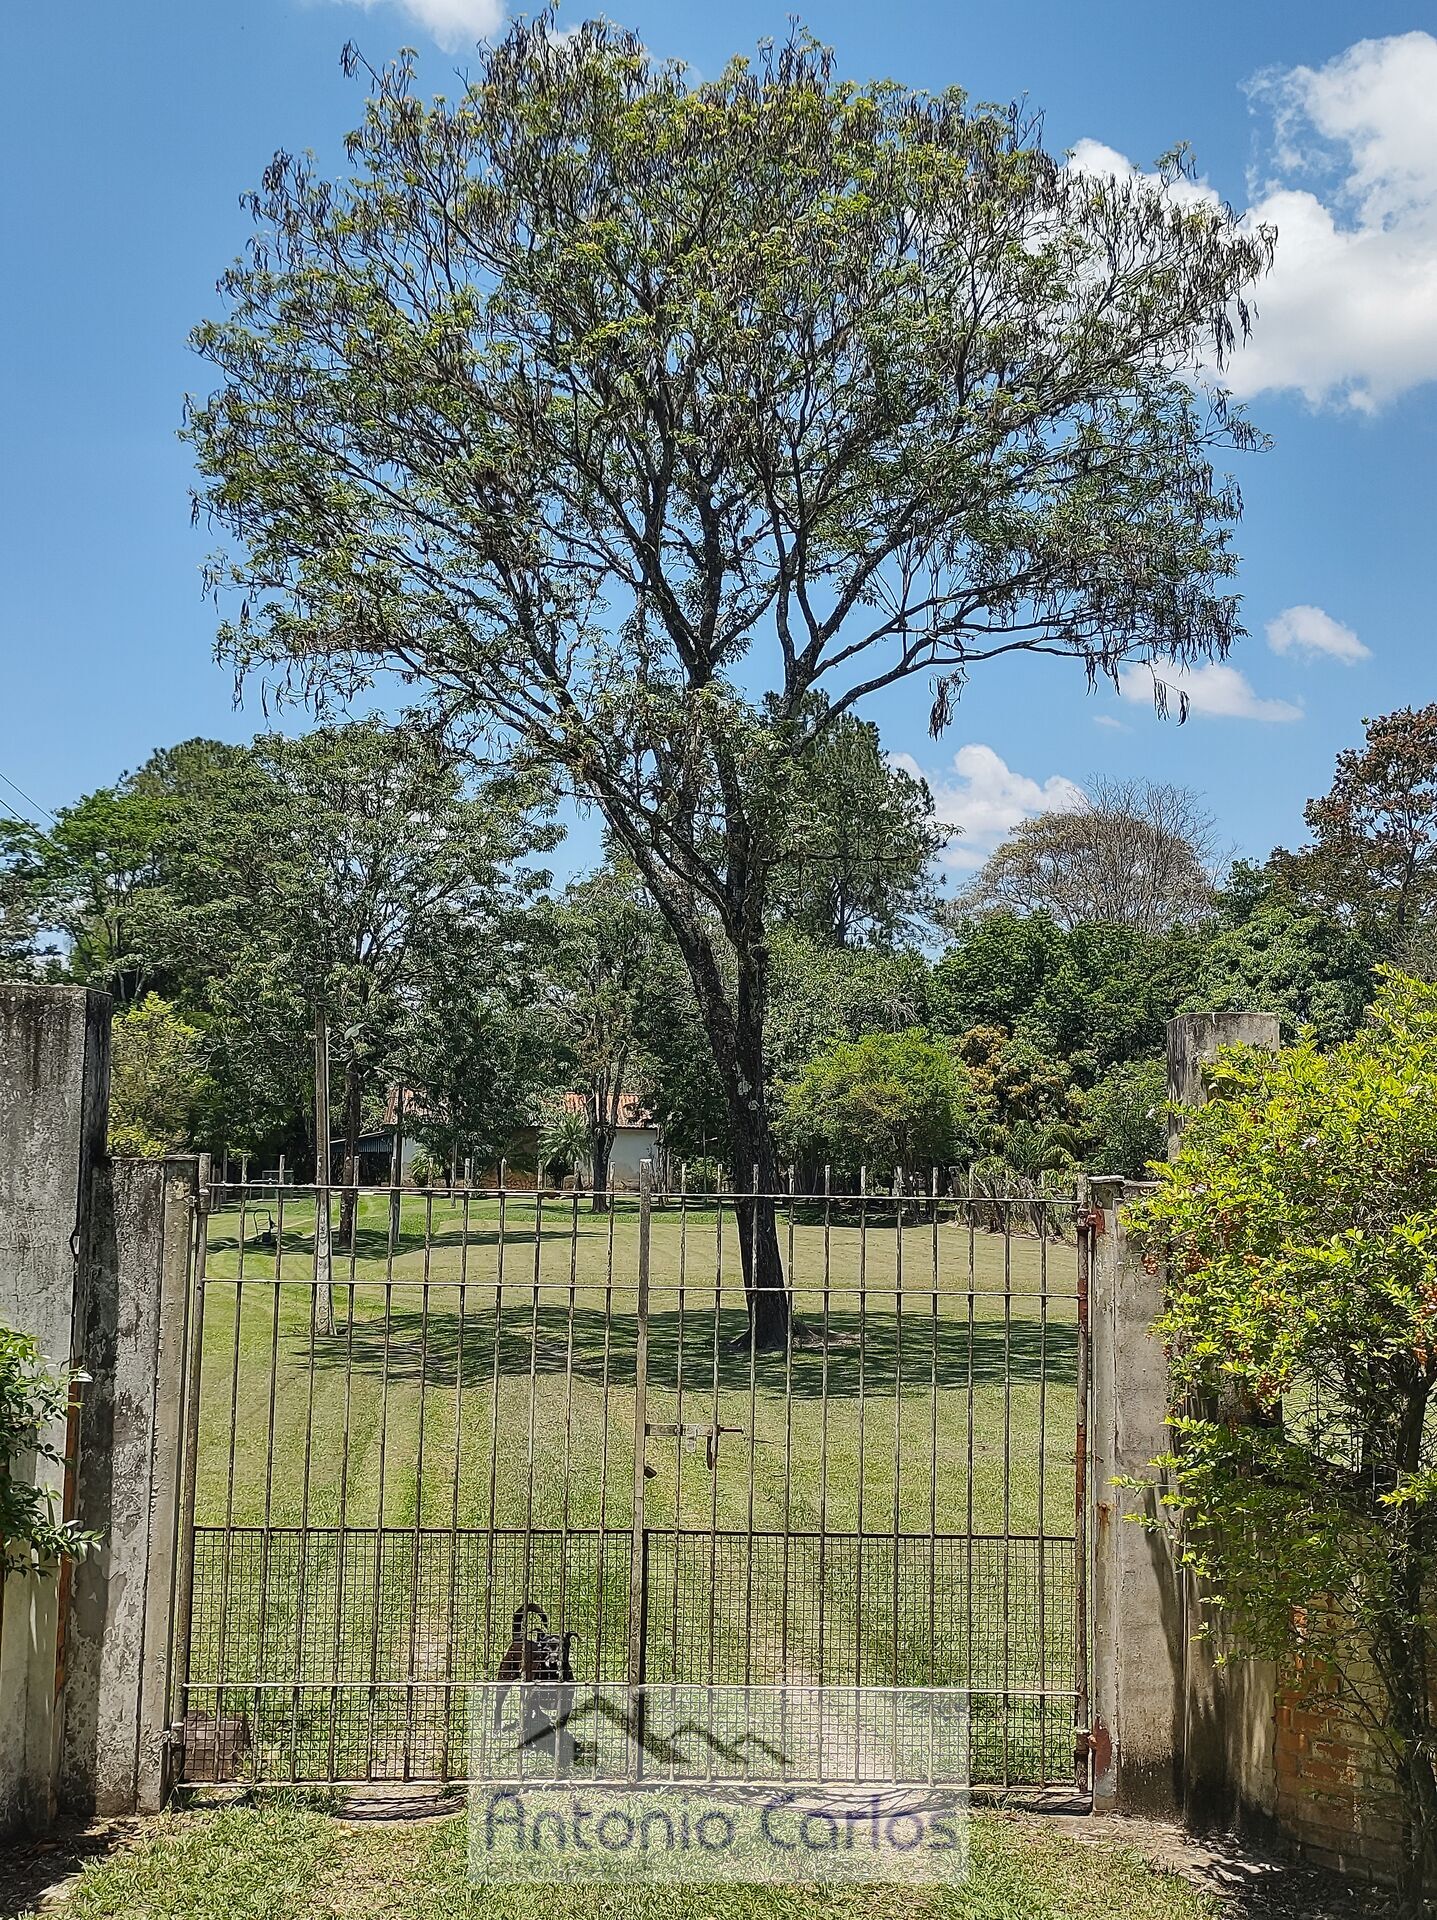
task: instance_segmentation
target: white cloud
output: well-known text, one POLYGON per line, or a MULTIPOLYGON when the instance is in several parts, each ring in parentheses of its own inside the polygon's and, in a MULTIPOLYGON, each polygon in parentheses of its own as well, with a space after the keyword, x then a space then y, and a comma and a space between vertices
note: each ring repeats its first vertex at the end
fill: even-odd
POLYGON ((943 852, 944 864, 960 870, 976 870, 995 846, 1023 820, 1044 811, 1073 811, 1085 804, 1085 793, 1076 783, 1058 774, 1041 782, 1013 771, 993 748, 976 742, 958 749, 948 770, 937 774, 927 773, 910 754, 892 755, 893 764, 926 781, 932 791, 937 819, 962 835, 943 852))
MULTIPOLYGON (((505 0, 392 0, 395 5, 447 51, 458 51, 494 34, 504 22, 505 0)), ((380 5, 390 4, 391 0, 338 0, 338 4, 357 5, 369 11, 380 5)))
MULTIPOLYGON (((1277 227, 1276 265, 1254 291, 1258 315, 1252 338, 1234 354, 1225 382, 1243 398, 1270 389, 1298 389, 1310 402, 1343 402, 1371 412, 1413 387, 1437 377, 1437 111, 1437 36, 1414 31, 1355 44, 1321 68, 1270 69, 1251 82, 1249 96, 1272 114, 1275 136, 1270 173, 1254 183, 1245 222, 1277 227)), ((1079 171, 1128 175, 1136 171, 1122 154, 1087 139, 1076 146, 1070 163, 1079 171)), ((1183 182, 1173 189, 1174 198, 1218 200, 1206 183, 1183 182)))
POLYGON ((1107 729, 1125 732, 1131 731, 1128 725, 1114 715, 1103 713, 1094 716, 1094 724, 1107 729))
POLYGON ((1288 722, 1302 718, 1302 707, 1283 700, 1259 697, 1239 669, 1217 661, 1194 668, 1163 663, 1159 668, 1145 665, 1126 674, 1119 689, 1126 700, 1153 705, 1155 697, 1155 682, 1160 681, 1169 691, 1170 708, 1175 712, 1180 694, 1186 694, 1189 713, 1195 715, 1256 720, 1267 722, 1288 722))
POLYGON ((1291 653, 1309 659, 1321 655, 1350 664, 1371 657, 1370 651, 1353 630, 1332 618, 1321 608, 1310 605, 1298 605, 1286 609, 1267 624, 1266 631, 1269 645, 1274 652, 1284 655, 1291 653))

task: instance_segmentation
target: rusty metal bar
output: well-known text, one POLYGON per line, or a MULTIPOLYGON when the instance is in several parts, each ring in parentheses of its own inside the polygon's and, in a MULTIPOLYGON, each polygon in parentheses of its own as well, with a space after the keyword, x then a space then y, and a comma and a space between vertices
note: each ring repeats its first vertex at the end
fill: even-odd
POLYGON ((1089 1736, 1088 1523, 1089 1499, 1088 1431, 1091 1370, 1090 1298, 1093 1220, 1085 1191, 1077 1227, 1077 1349, 1074 1536, 1075 1558, 1075 1593, 1073 1627, 1075 1682, 1075 1784, 1081 1793, 1089 1790, 1091 1775, 1089 1736))

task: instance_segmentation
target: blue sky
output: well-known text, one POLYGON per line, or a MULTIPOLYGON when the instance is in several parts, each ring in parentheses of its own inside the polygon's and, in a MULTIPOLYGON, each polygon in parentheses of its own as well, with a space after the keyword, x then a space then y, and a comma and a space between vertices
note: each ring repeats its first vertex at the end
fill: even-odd
MULTIPOLYGON (((1043 108, 1049 144, 1096 168, 1146 167, 1176 139, 1189 140, 1208 189, 1279 224, 1278 267, 1260 299, 1258 335, 1233 372, 1274 449, 1236 464, 1248 509, 1239 533, 1248 637, 1225 669, 1200 679, 1187 727, 1158 721, 1136 677, 1126 698, 1087 695, 1081 675, 1047 661, 993 665, 976 676, 945 741, 927 740, 925 689, 899 689, 876 712, 887 745, 930 773, 944 811, 965 828, 954 858, 972 862, 1016 819, 1102 770, 1176 780, 1204 791, 1229 841, 1248 854, 1300 838, 1303 801, 1327 785, 1335 752, 1359 735, 1361 716, 1435 699, 1430 601, 1437 434, 1437 21, 1431 6, 1256 0, 1213 16, 1127 0, 1035 0, 1025 7, 958 0, 816 0, 804 16, 855 77, 881 74, 1043 108)), ((237 203, 276 146, 308 147, 333 162, 361 95, 339 72, 339 46, 352 34, 375 61, 411 41, 426 81, 442 90, 499 0, 13 0, 0 23, 7 86, 0 233, 6 279, 0 326, 0 799, 28 812, 14 786, 51 808, 137 764, 153 746, 201 732, 240 739, 264 723, 256 692, 235 712, 229 675, 212 661, 213 610, 199 592, 207 536, 188 524, 188 452, 175 438, 184 393, 204 380, 184 343, 247 228, 237 203)), ((710 73, 766 33, 782 33, 789 6, 625 0, 609 7, 653 47, 710 73)))

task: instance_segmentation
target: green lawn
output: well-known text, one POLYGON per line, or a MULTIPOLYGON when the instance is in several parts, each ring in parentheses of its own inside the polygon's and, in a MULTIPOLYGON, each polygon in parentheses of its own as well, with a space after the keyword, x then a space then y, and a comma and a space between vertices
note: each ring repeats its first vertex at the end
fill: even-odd
MULTIPOLYGON (((313 1285, 313 1202, 295 1194, 209 1217, 197 1505, 193 1707, 246 1714, 264 1771, 294 1777, 411 1777, 460 1772, 467 1685, 492 1679, 516 1604, 531 1597, 577 1633, 580 1677, 623 1679, 627 1670, 635 1427, 637 1206, 626 1200, 607 1218, 560 1199, 499 1203, 406 1197, 400 1238, 390 1254, 386 1195, 364 1196, 354 1250, 334 1255, 331 1327, 313 1285), (367 1693, 371 1676, 392 1686, 378 1702, 367 1693), (278 1246, 258 1244, 273 1218, 278 1246)), ((974 1710, 985 1778, 1062 1776, 1070 1734, 1075 1321, 1073 1245, 972 1230, 952 1207, 939 1217, 871 1207, 800 1212, 780 1226, 798 1319, 792 1353, 749 1352, 734 1219, 707 1206, 657 1210, 652 1224, 647 1377, 647 1675, 651 1680, 885 1682, 1055 1696, 974 1710), (707 1456, 709 1429, 720 1429, 714 1471, 707 1456)))
POLYGON ((907 1888, 861 1887, 820 1894, 779 1888, 744 1889, 660 1887, 629 1893, 601 1888, 472 1890, 467 1883, 465 1822, 458 1818, 411 1825, 344 1824, 298 1797, 264 1797, 254 1804, 169 1815, 153 1823, 138 1847, 88 1868, 62 1910, 67 1920, 315 1920, 456 1920, 462 1915, 500 1920, 733 1920, 1009 1920, 1065 1920, 1096 1913, 1108 1920, 1220 1920, 1221 1903, 1121 1849, 1084 1845, 982 1812, 973 1818, 970 1878, 963 1888, 939 1893, 907 1888))

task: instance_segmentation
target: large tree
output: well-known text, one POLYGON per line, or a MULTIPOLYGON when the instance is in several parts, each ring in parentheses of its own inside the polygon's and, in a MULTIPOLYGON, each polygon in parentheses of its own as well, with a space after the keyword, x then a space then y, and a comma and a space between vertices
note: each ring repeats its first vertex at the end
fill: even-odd
POLYGON ((1331 790, 1308 803, 1304 816, 1313 836, 1310 846, 1293 853, 1278 849, 1270 862, 1278 878, 1302 899, 1336 916, 1390 955, 1403 953, 1437 906, 1437 703, 1420 709, 1406 708, 1364 722, 1365 744, 1339 752, 1331 790))
POLYGON ((123 1008, 153 990, 182 996, 212 960, 203 941, 194 947, 169 889, 171 858, 183 839, 182 819, 246 750, 197 738, 156 752, 140 768, 60 809, 48 829, 13 822, 0 824, 0 912, 8 901, 17 927, 27 922, 31 938, 59 937, 54 948, 31 953, 74 979, 105 989, 123 1008))
POLYGON ((1068 930, 1090 921, 1125 926, 1150 935, 1199 922, 1212 913, 1218 862, 1213 820, 1197 797, 1186 789, 1154 782, 1098 780, 1075 808, 1047 811, 1021 823, 985 862, 958 909, 970 911, 1045 912, 1068 930))
MULTIPOLYGON (((1239 630, 1228 530, 1240 507, 1214 451, 1255 438, 1240 416, 1185 375, 1195 359, 1222 360, 1273 238, 1150 181, 1095 179, 1050 157, 1024 113, 839 79, 826 52, 801 35, 700 85, 650 58, 635 34, 596 22, 560 39, 547 12, 486 47, 457 99, 422 101, 408 56, 379 72, 342 179, 281 152, 251 199, 254 243, 223 280, 227 311, 193 336, 220 382, 189 416, 202 479, 196 501, 231 538, 216 571, 240 602, 221 644, 243 671, 278 663, 287 684, 323 698, 395 669, 564 770, 636 865, 684 956, 727 1104, 732 1164, 766 1193, 776 1184, 764 1032, 772 893, 801 769, 836 725, 879 690, 926 675, 938 730, 973 668, 1009 652, 1048 652, 1094 674, 1136 659, 1188 662, 1223 655, 1239 630)), ((781 1344, 788 1317, 774 1207, 744 1208, 743 1260, 756 1339, 781 1344)))

